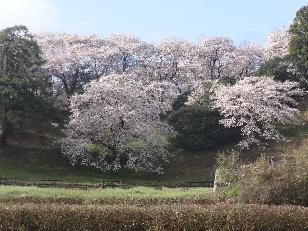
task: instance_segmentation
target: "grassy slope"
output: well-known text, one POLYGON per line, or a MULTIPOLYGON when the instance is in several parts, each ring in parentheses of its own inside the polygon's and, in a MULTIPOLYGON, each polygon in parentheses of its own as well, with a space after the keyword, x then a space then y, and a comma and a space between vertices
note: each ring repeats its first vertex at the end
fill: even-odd
POLYGON ((138 182, 142 185, 155 180, 162 183, 167 184, 181 183, 191 181, 209 181, 213 180, 213 165, 214 157, 213 152, 194 153, 184 152, 179 152, 176 156, 172 158, 170 162, 166 167, 166 174, 159 176, 149 175, 125 171, 114 173, 105 173, 95 169, 71 167, 58 151, 54 149, 47 143, 40 141, 32 136, 28 136, 21 139, 9 139, 9 147, 4 150, 0 151, 0 178, 19 180, 37 181, 42 180, 53 180, 61 182, 97 183, 100 183, 106 180, 112 180, 131 181, 138 182))

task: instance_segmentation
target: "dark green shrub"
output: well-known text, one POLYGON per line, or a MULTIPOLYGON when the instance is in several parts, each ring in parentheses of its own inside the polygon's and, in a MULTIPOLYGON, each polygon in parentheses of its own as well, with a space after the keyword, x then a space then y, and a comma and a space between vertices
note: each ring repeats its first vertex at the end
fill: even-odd
POLYGON ((193 105, 191 106, 183 107, 177 111, 171 113, 168 119, 169 124, 174 127, 178 134, 176 136, 173 141, 175 146, 189 150, 201 150, 218 147, 220 145, 229 144, 233 142, 236 142, 240 135, 238 129, 234 129, 226 128, 219 123, 220 118, 219 112, 209 109, 204 106, 198 105, 193 105))
POLYGON ((219 79, 219 83, 225 85, 234 85, 236 83, 236 79, 228 76, 224 76, 219 79))
POLYGON ((291 81, 295 81, 298 79, 297 78, 294 73, 289 70, 290 68, 289 69, 290 62, 287 57, 283 58, 277 58, 271 59, 267 61, 261 65, 259 70, 258 73, 259 76, 273 76, 275 80, 281 81, 283 82, 287 80, 291 81))
POLYGON ((172 109, 174 110, 178 110, 184 106, 188 98, 188 96, 190 93, 191 92, 187 91, 177 97, 174 101, 172 105, 172 109))

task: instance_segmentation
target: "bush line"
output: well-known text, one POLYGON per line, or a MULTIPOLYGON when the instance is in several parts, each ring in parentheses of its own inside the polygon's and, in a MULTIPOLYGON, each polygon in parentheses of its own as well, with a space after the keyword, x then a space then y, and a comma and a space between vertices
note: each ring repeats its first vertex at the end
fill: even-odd
POLYGON ((191 205, 173 206, 150 206, 146 207, 128 206, 96 206, 42 205, 33 204, 15 205, 2 204, 0 207, 0 230, 89 230, 220 230, 258 230, 279 231, 291 230, 298 231, 308 229, 308 208, 297 206, 242 205, 226 204, 220 204, 204 206, 191 205))

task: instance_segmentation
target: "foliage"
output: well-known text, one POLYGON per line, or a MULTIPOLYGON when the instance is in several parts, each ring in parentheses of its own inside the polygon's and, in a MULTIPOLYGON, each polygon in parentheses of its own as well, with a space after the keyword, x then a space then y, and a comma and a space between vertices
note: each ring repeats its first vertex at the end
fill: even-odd
POLYGON ((277 58, 281 59, 287 56, 288 55, 290 36, 291 36, 289 32, 289 27, 285 26, 284 26, 270 33, 267 38, 266 44, 265 55, 265 59, 266 61, 277 58))
POLYGON ((25 229, 30 230, 176 230, 180 229, 191 230, 268 230, 276 231, 285 230, 304 230, 307 225, 308 216, 307 208, 291 206, 279 206, 249 205, 231 205, 225 204, 206 206, 185 205, 171 206, 150 206, 146 207, 126 206, 86 206, 50 205, 0 205, 0 221, 2 230, 21 230, 25 229))
POLYGON ((240 177, 240 173, 239 169, 241 165, 240 154, 240 152, 233 150, 229 151, 231 152, 223 152, 218 154, 217 159, 217 164, 219 171, 219 177, 221 181, 226 183, 227 184, 231 184, 239 181, 240 177))
MULTIPOLYGON (((255 75, 260 67, 260 66, 265 60, 265 55, 264 48, 257 44, 251 43, 244 43, 238 47, 240 48, 236 49, 238 50, 235 55, 235 61, 234 63, 235 67, 234 67, 236 75, 235 78, 237 79, 241 78, 245 76, 251 76, 255 75)), ((230 73, 227 73, 227 76, 230 76, 230 73)))
POLYGON ((173 112, 174 111, 176 111, 182 108, 185 104, 187 102, 188 96, 190 92, 188 91, 185 92, 177 96, 174 101, 172 105, 173 112))
POLYGON ((174 128, 177 133, 176 137, 174 139, 174 146, 182 148, 189 150, 203 150, 211 148, 215 148, 221 145, 225 145, 234 141, 240 136, 236 136, 236 131, 233 129, 226 129, 223 125, 219 124, 220 117, 219 112, 206 108, 200 105, 190 105, 192 106, 183 107, 177 111, 171 113, 168 118, 168 123, 174 128))
MULTIPOLYGON (((186 95, 202 86, 207 87, 213 84, 213 80, 224 79, 220 82, 230 82, 235 83, 236 79, 256 73, 264 57, 260 46, 253 44, 244 44, 236 47, 231 39, 223 37, 203 37, 196 44, 178 39, 166 39, 154 44, 148 44, 132 36, 116 34, 106 38, 102 38, 95 36, 79 36, 63 33, 59 34, 42 34, 36 36, 37 42, 41 45, 46 61, 45 67, 55 80, 53 86, 57 95, 63 96, 63 90, 69 99, 75 93, 82 93, 85 85, 89 82, 101 78, 110 78, 110 74, 114 73, 133 76, 132 78, 136 79, 145 85, 159 83, 167 83, 174 88, 180 96, 174 104, 174 108, 179 108, 182 103, 186 100, 186 95)), ((130 82, 126 77, 121 80, 130 82)), ((202 103, 207 105, 207 101, 202 103)))
POLYGON ((261 140, 279 140, 284 138, 282 136, 275 127, 276 123, 288 124, 297 121, 298 111, 294 106, 298 104, 293 97, 296 96, 302 96, 305 94, 303 90, 299 89, 297 83, 287 81, 283 82, 278 82, 269 77, 246 77, 232 86, 227 86, 221 85, 216 87, 213 98, 214 102, 214 107, 218 109, 224 117, 221 121, 225 127, 240 127, 242 132, 243 140, 239 143, 239 147, 246 148, 253 144, 259 144, 261 140))
POLYGON ((291 70, 290 69, 290 60, 286 57, 282 58, 276 58, 270 59, 262 64, 259 69, 258 74, 260 76, 273 76, 275 80, 281 81, 283 82, 288 80, 291 81, 298 81, 299 79, 296 74, 291 70))
POLYGON ((255 162, 245 163, 238 152, 232 152, 228 154, 220 154, 217 160, 223 182, 226 182, 228 186, 223 189, 224 194, 236 197, 239 201, 247 203, 280 204, 291 204, 307 206, 308 204, 307 197, 308 199, 308 175, 307 168, 308 164, 307 151, 307 144, 305 143, 302 147, 297 149, 292 152, 282 154, 280 157, 276 154, 275 156, 263 153, 255 162))
MULTIPOLYGON (((284 124, 291 124, 297 121, 298 111, 294 106, 298 105, 294 98, 303 96, 306 93, 300 89, 298 83, 289 81, 279 82, 270 77, 264 76, 259 77, 246 77, 238 81, 233 85, 225 85, 218 82, 210 85, 206 83, 197 87, 188 98, 188 104, 192 104, 196 103, 203 104, 204 99, 208 99, 209 93, 213 108, 218 110, 224 118, 219 121, 227 128, 240 128, 243 138, 239 144, 240 148, 248 148, 253 144, 259 144, 264 140, 281 140, 283 137, 274 126, 278 123, 284 124)), ((207 103, 205 107, 211 106, 207 103)))
POLYGON ((234 198, 238 196, 242 189, 242 184, 240 182, 237 182, 233 183, 227 186, 223 191, 223 195, 227 197, 228 198, 234 198))
POLYGON ((228 37, 202 37, 195 43, 179 39, 165 39, 156 43, 147 43, 133 36, 117 34, 104 38, 92 35, 81 36, 65 33, 41 34, 34 37, 41 47, 44 60, 44 68, 48 73, 49 86, 43 89, 51 90, 59 108, 71 109, 71 116, 64 132, 64 138, 60 141, 62 150, 72 164, 96 167, 103 170, 118 170, 122 168, 160 173, 169 156, 167 149, 168 138, 175 133, 165 121, 172 108, 179 111, 173 113, 171 123, 179 132, 175 140, 178 145, 183 145, 192 150, 203 149, 217 146, 237 138, 237 130, 241 129, 243 139, 239 145, 245 149, 264 140, 278 140, 283 138, 276 128, 276 124, 295 123, 297 111, 294 107, 296 103, 292 97, 305 94, 293 82, 278 83, 268 77, 254 77, 266 59, 269 63, 263 65, 259 73, 273 74, 283 81, 295 76, 294 67, 284 58, 288 54, 289 32, 285 26, 269 35, 267 45, 263 48, 257 44, 247 43, 237 45, 228 37), (197 103, 200 105, 179 109, 185 104, 189 104, 197 103))
POLYGON ((243 76, 248 76, 254 74, 262 61, 263 57, 262 50, 260 46, 253 44, 246 43, 236 47, 233 42, 230 38, 222 37, 204 37, 199 40, 198 47, 198 58, 197 62, 203 68, 203 72, 212 79, 220 79, 221 77, 228 76, 235 78, 243 76))
POLYGON ((256 203, 285 204, 295 204, 307 206, 308 204, 308 174, 307 169, 308 163, 307 152, 299 150, 292 155, 285 155, 284 158, 277 163, 272 163, 264 156, 260 157, 253 165, 244 166, 242 170, 243 174, 242 183, 243 187, 239 195, 239 199, 249 203, 258 202, 256 203))
POLYGON ((64 153, 74 165, 79 163, 86 166, 92 166, 104 170, 118 170, 124 167, 137 171, 162 172, 162 163, 167 161, 168 155, 166 148, 167 143, 166 136, 172 132, 168 125, 161 121, 160 117, 170 110, 175 94, 166 82, 158 83, 153 82, 147 85, 133 79, 133 76, 127 75, 115 75, 92 82, 86 86, 84 94, 76 95, 71 98, 71 118, 65 132, 65 137, 61 142, 61 146, 64 153), (88 146, 94 144, 104 146, 104 148, 96 149, 89 150, 88 146))
POLYGON ((308 77, 308 6, 304 6, 298 10, 292 24, 291 24, 290 28, 290 32, 291 36, 289 48, 290 57, 296 69, 303 77, 307 79, 308 77))
POLYGON ((52 91, 49 78, 42 72, 41 68, 43 61, 39 47, 26 27, 22 26, 15 26, 0 31, 0 103, 0 134, 2 132, 1 143, 5 144, 6 135, 8 128, 18 128, 18 132, 23 128, 32 129, 40 126, 45 128, 51 125, 50 122, 56 119, 52 117, 59 117, 54 113, 60 113, 54 110, 51 98, 52 91))
MULTIPOLYGON (((265 56, 265 62, 261 66, 258 72, 260 76, 274 76, 275 80, 284 81, 288 80, 295 81, 299 81, 303 87, 307 86, 303 77, 303 73, 299 72, 296 67, 296 63, 294 59, 294 51, 295 49, 293 44, 294 38, 292 31, 294 26, 291 25, 291 27, 287 27, 285 26, 274 31, 269 34, 267 40, 267 44, 264 52, 265 56)), ((301 46, 304 44, 300 44, 301 46)))
POLYGON ((147 76, 155 80, 171 82, 177 86, 180 94, 184 93, 192 87, 197 80, 212 79, 217 79, 223 76, 232 76, 234 79, 236 76, 249 75, 255 73, 263 59, 263 56, 261 47, 253 44, 246 44, 236 47, 230 38, 220 37, 205 37, 200 39, 197 44, 178 39, 165 39, 153 44, 146 43, 133 36, 117 34, 114 34, 106 38, 102 38, 93 35, 79 36, 66 33, 58 33, 54 34, 40 34, 35 37, 42 49, 46 62, 45 67, 48 72, 53 75, 54 80, 54 88, 58 97, 69 97, 75 93, 82 91, 82 86, 93 79, 97 79, 101 76, 106 76, 112 74, 132 74, 143 77, 147 76))
POLYGON ((236 79, 233 78, 228 76, 224 76, 220 78, 218 82, 219 84, 228 85, 234 85, 236 83, 236 79))
POLYGON ((94 36, 80 36, 63 33, 57 33, 55 34, 46 34, 36 35, 35 38, 41 48, 43 53, 43 57, 45 61, 44 68, 53 78, 54 97, 58 99, 58 106, 65 108, 67 107, 67 98, 77 92, 82 91, 82 86, 91 80, 97 78, 105 71, 106 67, 101 65, 102 57, 97 54, 101 52, 108 57, 109 53, 105 53, 102 46, 103 42, 94 36))

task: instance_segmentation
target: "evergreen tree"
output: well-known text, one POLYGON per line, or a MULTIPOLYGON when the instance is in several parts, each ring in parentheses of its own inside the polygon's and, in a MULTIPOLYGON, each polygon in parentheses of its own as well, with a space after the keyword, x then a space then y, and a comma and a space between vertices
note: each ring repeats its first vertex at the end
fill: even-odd
POLYGON ((50 118, 52 106, 50 99, 52 92, 51 83, 51 79, 45 74, 41 68, 43 61, 40 49, 33 37, 25 26, 15 26, 4 29, 0 31, 0 147, 6 146, 6 141, 8 132, 14 129, 20 131, 24 128, 31 128, 50 124, 48 118, 50 118))
POLYGON ((293 23, 290 27, 291 38, 289 46, 289 50, 290 56, 294 65, 299 73, 300 74, 307 80, 308 78, 308 6, 303 7, 297 11, 296 16, 293 22, 293 23))

